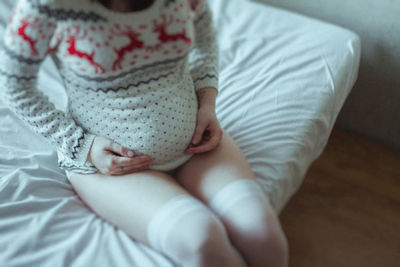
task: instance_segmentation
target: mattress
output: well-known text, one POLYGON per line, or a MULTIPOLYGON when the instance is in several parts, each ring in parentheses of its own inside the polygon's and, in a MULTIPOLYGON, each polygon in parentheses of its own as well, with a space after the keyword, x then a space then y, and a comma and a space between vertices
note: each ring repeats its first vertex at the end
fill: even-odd
MULTIPOLYGON (((276 211, 280 213, 289 200, 298 190, 311 163, 322 153, 339 112, 357 77, 360 57, 360 41, 357 35, 343 28, 279 9, 246 0, 210 0, 220 50, 219 69, 219 94, 216 101, 216 112, 222 127, 234 140, 245 155, 265 193, 270 199, 276 211)), ((77 196, 63 171, 57 167, 57 151, 42 137, 34 133, 0 101, 0 266, 119 266, 174 266, 173 262, 166 256, 139 242, 93 213, 77 196)), ((59 75, 51 58, 46 58, 40 71, 38 89, 46 93, 59 109, 66 109, 67 98, 59 75)), ((0 35, 3 31, 13 5, 14 0, 1 0, 0 5, 0 35)))

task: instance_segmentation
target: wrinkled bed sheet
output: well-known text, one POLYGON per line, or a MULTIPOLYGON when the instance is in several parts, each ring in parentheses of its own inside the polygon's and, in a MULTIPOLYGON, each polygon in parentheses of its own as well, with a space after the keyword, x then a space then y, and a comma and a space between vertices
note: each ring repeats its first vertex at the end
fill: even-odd
MULTIPOLYGON (((309 166, 322 152, 338 114, 357 77, 360 52, 359 37, 345 29, 271 7, 244 0, 209 0, 218 34, 220 53, 220 92, 217 99, 217 115, 225 131, 230 134, 244 153, 275 208, 279 213, 298 189, 309 166)), ((119 266, 175 266, 166 256, 132 239, 126 234, 94 214, 85 206, 74 192, 63 171, 57 167, 57 152, 41 137, 33 132, 14 116, 0 101, 0 266, 119 266)), ((64 109, 67 99, 53 61, 48 57, 41 70, 39 86, 60 109, 64 109)), ((0 34, 2 34, 14 0, 0 0, 0 34)))

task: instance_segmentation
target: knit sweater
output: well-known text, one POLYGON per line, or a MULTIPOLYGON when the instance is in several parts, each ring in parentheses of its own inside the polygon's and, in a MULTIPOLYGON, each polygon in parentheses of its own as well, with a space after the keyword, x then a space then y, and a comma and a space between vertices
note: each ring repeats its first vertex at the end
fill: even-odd
POLYGON ((87 158, 94 136, 106 137, 132 150, 138 155, 148 155, 155 160, 149 169, 170 170, 182 164, 192 156, 183 153, 190 143, 195 130, 198 105, 196 92, 203 87, 218 87, 218 52, 210 8, 205 0, 157 0, 147 9, 130 12, 117 12, 107 8, 97 1, 83 0, 18 0, 8 22, 0 49, 0 87, 1 99, 23 121, 57 148, 59 167, 65 170, 82 173, 94 173, 99 171, 87 158), (37 78, 40 66, 47 56, 51 56, 56 64, 68 96, 67 111, 59 110, 37 87, 37 78))

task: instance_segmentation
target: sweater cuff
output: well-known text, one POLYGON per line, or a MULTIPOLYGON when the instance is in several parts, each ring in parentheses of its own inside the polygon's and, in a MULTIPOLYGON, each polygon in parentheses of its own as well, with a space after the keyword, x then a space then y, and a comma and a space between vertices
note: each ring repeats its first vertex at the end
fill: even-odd
POLYGON ((79 166, 85 166, 89 163, 87 160, 88 155, 92 144, 96 135, 92 134, 89 134, 85 133, 84 137, 85 138, 81 140, 80 144, 80 148, 77 155, 76 162, 77 162, 79 166))
POLYGON ((213 87, 217 89, 218 92, 218 79, 216 76, 212 75, 207 75, 195 81, 194 82, 195 89, 196 93, 199 89, 206 87, 213 87))

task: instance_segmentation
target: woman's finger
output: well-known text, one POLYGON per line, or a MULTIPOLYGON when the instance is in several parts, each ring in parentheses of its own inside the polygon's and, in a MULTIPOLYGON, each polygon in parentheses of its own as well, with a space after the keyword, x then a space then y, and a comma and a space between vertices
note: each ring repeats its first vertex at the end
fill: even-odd
POLYGON ((200 146, 196 147, 192 147, 189 151, 189 152, 194 153, 201 153, 206 152, 211 150, 216 146, 217 142, 213 140, 215 140, 215 138, 212 138, 211 140, 207 142, 200 146))
POLYGON ((199 122, 196 127, 195 132, 192 139, 192 144, 198 144, 202 139, 202 137, 206 127, 207 126, 202 124, 204 123, 199 122))
POLYGON ((148 156, 137 156, 132 158, 128 158, 120 157, 119 159, 115 159, 117 160, 117 164, 118 166, 122 166, 126 167, 128 166, 141 164, 143 163, 152 161, 152 159, 148 156))
POLYGON ((134 166, 122 167, 124 168, 120 171, 124 171, 126 173, 130 173, 135 172, 139 170, 141 170, 148 169, 151 165, 151 163, 147 162, 143 163, 142 163, 133 167, 134 166))
POLYGON ((217 146, 220 140, 220 136, 219 131, 212 131, 214 132, 209 131, 209 140, 199 146, 193 147, 193 146, 188 149, 188 152, 193 153, 202 153, 211 150, 217 146))
POLYGON ((109 146, 107 148, 108 150, 113 152, 119 155, 126 157, 130 157, 134 156, 134 152, 131 150, 115 142, 111 142, 109 146))
POLYGON ((112 166, 117 168, 121 166, 124 167, 126 167, 140 165, 143 163, 153 162, 152 161, 152 159, 147 155, 136 156, 131 158, 126 157, 122 157, 113 155, 112 158, 112 166))
POLYGON ((149 168, 151 164, 147 162, 144 162, 137 165, 133 166, 134 165, 125 167, 124 166, 120 166, 113 171, 113 175, 123 175, 136 172, 141 170, 145 170, 149 168))
POLYGON ((150 167, 147 166, 143 167, 131 170, 125 172, 120 174, 121 175, 125 175, 138 172, 141 171, 148 170, 149 168, 150 167))

